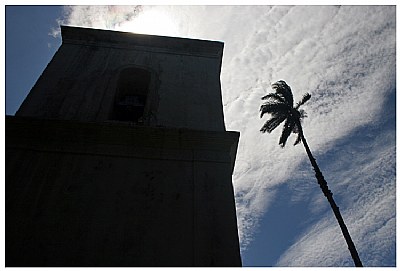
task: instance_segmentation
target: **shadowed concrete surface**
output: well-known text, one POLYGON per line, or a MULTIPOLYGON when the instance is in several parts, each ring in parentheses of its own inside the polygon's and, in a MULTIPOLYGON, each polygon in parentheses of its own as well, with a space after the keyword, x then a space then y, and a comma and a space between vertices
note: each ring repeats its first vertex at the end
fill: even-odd
POLYGON ((121 71, 134 68, 148 71, 151 75, 148 84, 148 97, 144 114, 146 124, 171 127, 183 127, 193 129, 225 131, 220 84, 220 75, 223 47, 223 43, 217 42, 135 34, 111 31, 69 27, 63 26, 62 31, 63 43, 15 115, 21 116, 88 121, 104 121, 112 119, 114 104, 121 78, 121 71))
POLYGON ((63 43, 35 85, 15 116, 6 116, 6 266, 241 266, 234 197, 231 178, 240 133, 225 131, 220 92, 219 77, 223 44, 218 42, 201 41, 68 27, 63 27, 63 43))
POLYGON ((229 132, 207 132, 179 129, 140 127, 135 128, 128 125, 87 123, 69 121, 41 120, 13 117, 6 117, 7 146, 6 155, 6 266, 200 266, 228 266, 240 264, 231 176, 232 168, 230 151, 235 148, 239 133, 229 132))

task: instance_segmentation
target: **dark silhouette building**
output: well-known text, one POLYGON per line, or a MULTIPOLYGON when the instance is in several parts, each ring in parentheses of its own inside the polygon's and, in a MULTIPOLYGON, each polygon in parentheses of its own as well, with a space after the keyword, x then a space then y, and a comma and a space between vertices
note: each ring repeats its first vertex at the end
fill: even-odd
POLYGON ((6 116, 6 266, 241 266, 234 196, 231 177, 240 133, 225 131, 219 78, 224 43, 209 41, 166 37, 62 26, 62 44, 14 116, 6 116))

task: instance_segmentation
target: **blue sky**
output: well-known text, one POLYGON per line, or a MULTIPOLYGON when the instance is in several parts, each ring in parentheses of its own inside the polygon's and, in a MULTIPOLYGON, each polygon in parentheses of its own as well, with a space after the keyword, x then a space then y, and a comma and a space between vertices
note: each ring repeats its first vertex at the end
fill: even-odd
POLYGON ((16 111, 50 60, 61 43, 61 39, 56 39, 49 34, 52 27, 58 27, 56 19, 62 15, 62 7, 46 6, 8 6, 5 13, 6 31, 5 45, 6 53, 6 114, 14 115, 16 111))
POLYGON ((303 124, 306 138, 332 191, 365 266, 396 266, 396 184, 395 180, 396 166, 396 13, 395 6, 146 6, 138 9, 134 7, 74 6, 65 8, 46 6, 15 7, 9 6, 6 10, 6 113, 13 115, 61 43, 58 27, 59 19, 63 24, 126 31, 224 41, 225 45, 221 80, 225 119, 227 130, 241 131, 241 135, 233 179, 234 184, 243 264, 249 266, 353 266, 352 260, 333 214, 317 184, 302 145, 292 146, 295 138, 289 138, 287 146, 283 150, 278 144, 281 128, 270 134, 258 133, 265 119, 259 119, 260 98, 271 90, 271 83, 283 79, 291 86, 297 101, 306 92, 311 92, 312 98, 304 107, 308 115, 303 124))

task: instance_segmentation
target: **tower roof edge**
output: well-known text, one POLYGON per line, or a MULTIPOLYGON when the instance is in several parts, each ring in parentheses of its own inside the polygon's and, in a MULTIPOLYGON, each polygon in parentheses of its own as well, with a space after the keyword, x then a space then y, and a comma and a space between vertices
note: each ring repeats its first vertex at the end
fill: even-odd
POLYGON ((63 43, 75 43, 102 46, 109 46, 138 47, 144 47, 168 49, 176 53, 191 54, 200 54, 204 56, 214 57, 218 57, 222 58, 224 43, 220 41, 216 41, 195 39, 176 37, 163 36, 143 34, 91 28, 87 28, 71 26, 61 25, 61 30, 63 43))

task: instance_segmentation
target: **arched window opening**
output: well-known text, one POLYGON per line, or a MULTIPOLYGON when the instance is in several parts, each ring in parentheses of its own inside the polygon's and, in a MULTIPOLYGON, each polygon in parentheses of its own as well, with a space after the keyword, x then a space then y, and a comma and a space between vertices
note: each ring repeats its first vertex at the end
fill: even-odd
POLYGON ((143 69, 137 68, 128 68, 121 71, 120 76, 118 81, 116 97, 115 96, 114 111, 113 118, 120 121, 129 121, 140 124, 143 124, 144 120, 144 116, 146 103, 148 94, 151 75, 149 71, 143 69))

